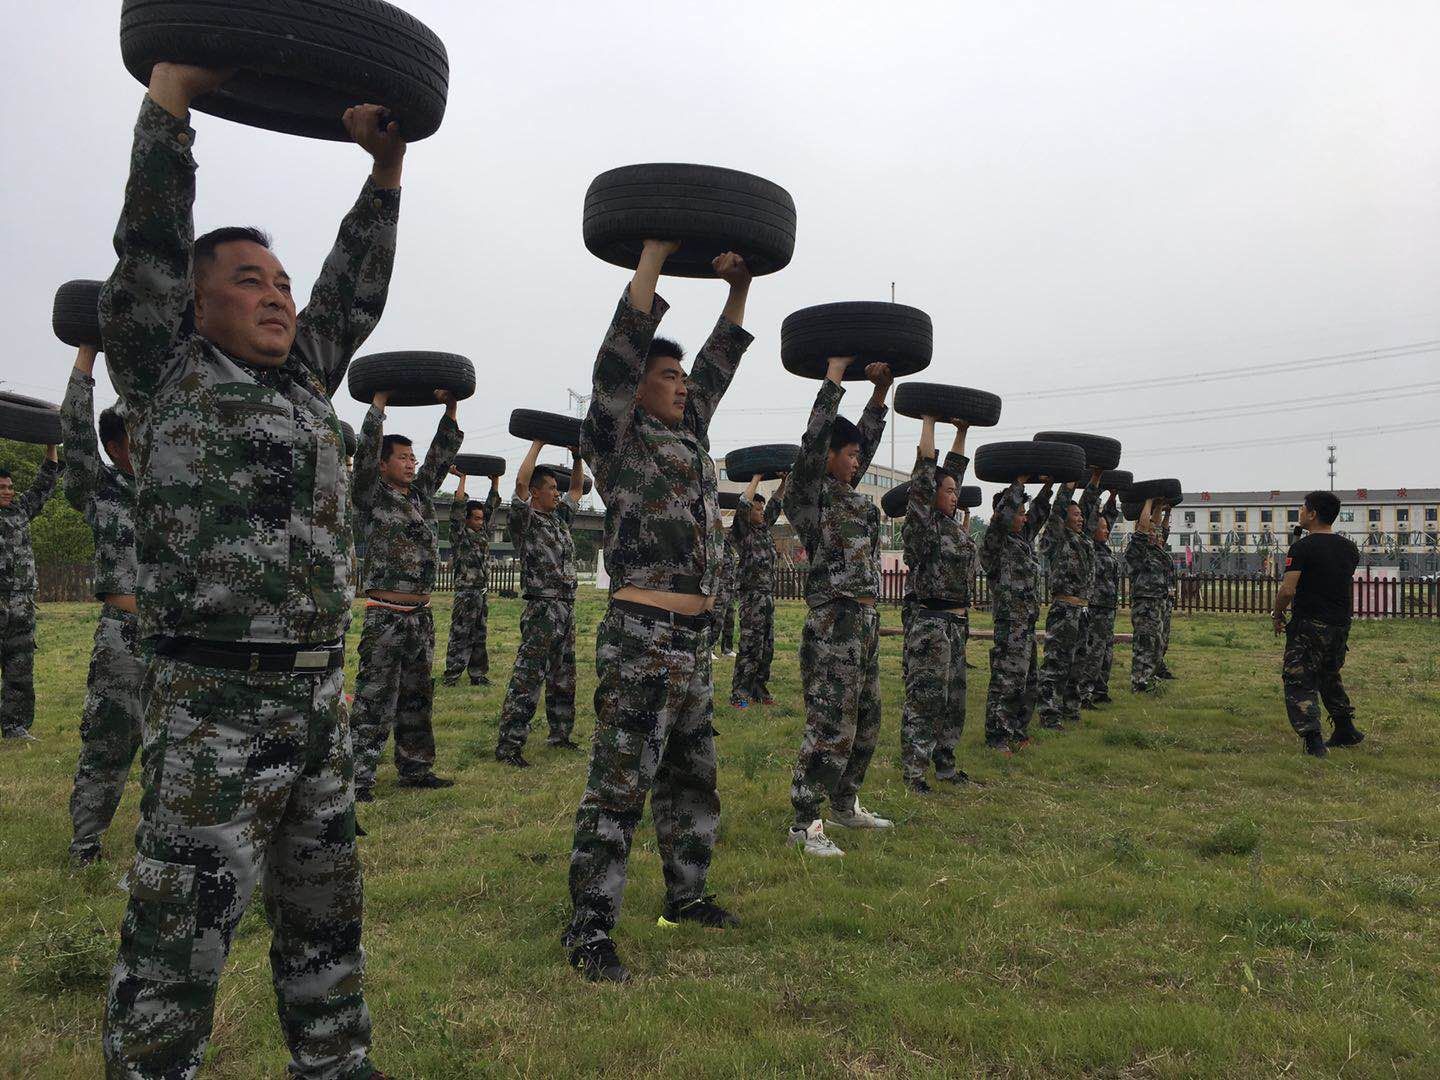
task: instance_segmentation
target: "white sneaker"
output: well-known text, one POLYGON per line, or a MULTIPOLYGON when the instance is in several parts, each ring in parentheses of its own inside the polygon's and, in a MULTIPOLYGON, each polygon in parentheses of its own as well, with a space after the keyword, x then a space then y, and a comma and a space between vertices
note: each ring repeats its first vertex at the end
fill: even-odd
POLYGON ((822 820, 816 819, 807 827, 791 826, 788 837, 790 843, 801 847, 804 854, 817 857, 834 857, 843 856, 844 852, 825 835, 822 820))
POLYGON ((723 656, 730 658, 734 658, 736 654, 735 650, 731 649, 723 650, 723 656))
POLYGON ((710 657, 712 661, 716 661, 720 658, 718 654, 712 649, 710 653, 710 657))
POLYGON ((826 820, 829 825, 840 827, 862 829, 884 829, 893 827, 893 821, 878 816, 862 807, 857 800, 850 811, 840 811, 832 808, 832 815, 826 820))

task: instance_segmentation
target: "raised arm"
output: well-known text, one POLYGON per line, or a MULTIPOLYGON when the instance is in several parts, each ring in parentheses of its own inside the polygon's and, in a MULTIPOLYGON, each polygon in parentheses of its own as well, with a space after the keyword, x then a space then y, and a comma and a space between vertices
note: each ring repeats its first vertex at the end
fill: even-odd
POLYGON ((460 535, 460 530, 466 527, 466 509, 467 501, 465 489, 466 476, 452 465, 449 470, 450 474, 458 477, 458 483, 449 512, 450 534, 452 546, 460 535))
POLYGON ((585 477, 583 460, 577 450, 574 454, 573 458, 570 483, 568 495, 573 504, 578 507, 580 501, 584 493, 584 481, 585 477))
POLYGON ((1080 505, 1084 521, 1082 528, 1086 535, 1091 534, 1098 523, 1100 514, 1099 505, 1099 497, 1101 493, 1100 479, 1104 471, 1098 468, 1092 468, 1091 479, 1081 494, 1080 505))
POLYGON ((437 493, 463 441, 463 434, 456 420, 458 403, 453 393, 448 391, 436 391, 436 399, 446 406, 423 464, 416 477, 415 486, 428 497, 437 493))
POLYGON ((886 399, 893 380, 893 375, 888 364, 874 363, 866 367, 866 378, 873 383, 875 388, 858 425, 861 440, 859 465, 852 482, 852 487, 859 485, 868 471, 873 458, 879 447, 886 423, 887 408, 886 399))
POLYGON ((935 512, 934 502, 937 483, 933 444, 934 420, 927 417, 922 422, 922 437, 917 450, 917 457, 910 481, 909 495, 902 533, 902 539, 906 562, 913 572, 929 554, 931 538, 935 535, 930 526, 935 512))
POLYGON ((754 338, 742 326, 751 275, 742 258, 734 253, 723 253, 712 262, 717 275, 730 286, 727 302, 715 327, 697 356, 687 380, 688 389, 685 417, 686 426, 708 445, 708 428, 721 399, 732 381, 740 359, 754 338))
POLYGON ((500 506, 502 500, 498 490, 499 476, 490 477, 491 483, 490 490, 484 502, 487 531, 493 520, 494 515, 500 506))
POLYGON ((54 491, 60 471, 55 448, 47 445, 46 452, 47 456, 37 473, 36 477, 30 488, 15 501, 21 511, 30 521, 38 516, 54 491))
POLYGON ((1064 484, 1049 510, 1040 535, 1040 547, 1045 553, 1051 550, 1062 540, 1066 525, 1066 519, 1069 506, 1073 500, 1074 482, 1064 484))
POLYGON ((958 488, 963 482, 964 477, 968 469, 969 459, 965 454, 965 447, 968 430, 968 423, 956 422, 956 433, 950 451, 946 454, 945 469, 954 476, 958 488))
POLYGON ((89 346, 80 346, 61 409, 61 430, 67 468, 67 477, 64 491, 66 499, 76 510, 85 513, 99 485, 102 465, 93 409, 93 371, 97 350, 89 346))
POLYGON ((764 519, 767 527, 773 526, 779 518, 783 508, 783 495, 788 479, 788 473, 782 476, 779 486, 767 501, 764 512, 764 519))
POLYGON ((820 502, 827 471, 830 434, 844 393, 841 378, 850 358, 830 358, 827 379, 821 383, 783 500, 785 514, 802 537, 814 537, 820 525, 820 502))
POLYGON ((543 440, 534 440, 517 470, 514 495, 515 499, 524 501, 529 499, 530 491, 530 483, 539 455, 545 444, 543 440))
POLYGON ((1032 501, 1023 534, 1026 540, 1032 541, 1048 522, 1050 516, 1053 481, 1048 477, 1041 477, 1044 486, 1032 501))
POLYGON ((389 393, 381 391, 376 393, 364 419, 358 437, 352 480, 353 501, 360 509, 368 509, 374 505, 380 481, 380 462, 379 457, 383 441, 385 411, 388 401, 389 393))

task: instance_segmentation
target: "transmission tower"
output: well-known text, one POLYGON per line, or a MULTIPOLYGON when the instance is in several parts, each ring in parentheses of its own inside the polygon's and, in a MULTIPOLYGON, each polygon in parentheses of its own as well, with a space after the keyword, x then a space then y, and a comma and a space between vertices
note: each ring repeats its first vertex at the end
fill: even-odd
POLYGON ((567 389, 570 406, 575 415, 583 419, 586 410, 592 398, 592 394, 581 394, 572 389, 567 389))
POLYGON ((1328 454, 1329 488, 1332 493, 1335 489, 1335 480, 1336 474, 1335 467, 1337 459, 1336 456, 1336 445, 1332 443, 1327 446, 1328 454))

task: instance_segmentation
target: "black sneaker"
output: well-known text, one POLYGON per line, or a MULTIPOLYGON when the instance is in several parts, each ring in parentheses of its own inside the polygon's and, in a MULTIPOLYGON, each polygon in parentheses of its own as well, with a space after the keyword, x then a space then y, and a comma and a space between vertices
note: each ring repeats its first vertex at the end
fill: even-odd
POLYGON ((355 794, 355 802, 371 803, 375 801, 375 797, 372 788, 366 787, 357 787, 355 794))
POLYGON ((1084 710, 1097 710, 1098 706, 1093 699, 1082 699, 1080 703, 1080 708, 1084 710))
POLYGON ((490 686, 490 681, 487 676, 480 676, 470 678, 470 684, 473 686, 490 686))
POLYGON ((1153 683, 1132 683, 1132 693, 1152 693, 1155 689, 1155 684, 1153 683))
POLYGON ((1365 737, 1364 733, 1354 727, 1353 723, 1343 725, 1337 724, 1331 737, 1325 745, 1332 748, 1341 748, 1355 746, 1362 742, 1365 737))
POLYGON ((904 781, 906 787, 912 792, 919 795, 926 795, 931 793, 932 789, 925 779, 921 778, 904 781))
POLYGON ((1104 704, 1113 703, 1113 699, 1107 691, 1095 694, 1091 700, 1096 704, 1104 704))
POLYGON ((71 866, 76 869, 82 869, 102 859, 102 852, 100 848, 96 847, 71 852, 70 857, 71 866))
POLYGON ((613 941, 609 937, 573 948, 569 955, 570 964, 582 973, 585 979, 592 982, 603 982, 624 983, 629 981, 630 974, 618 957, 613 941))
POLYGON ((1326 745, 1319 732, 1312 732, 1304 735, 1304 752, 1308 755, 1319 758, 1325 758, 1328 753, 1326 745))
POLYGON ((964 770, 957 770, 954 774, 936 777, 937 783, 943 783, 958 786, 969 784, 978 784, 978 782, 973 780, 964 770))
POLYGON ((514 752, 502 754, 497 752, 496 756, 496 760, 501 763, 506 764, 519 769, 529 768, 531 763, 526 760, 518 750, 514 752))
POLYGON ((401 777, 397 782, 398 787, 425 789, 440 789, 452 787, 456 781, 452 779, 439 777, 432 772, 413 777, 401 777))
POLYGON ((663 912, 657 921, 657 926, 673 928, 683 921, 695 921, 706 927, 723 929, 738 928, 741 922, 738 918, 716 903, 713 895, 707 895, 697 900, 682 904, 667 901, 663 912))
POLYGON ((1167 668, 1162 668, 1156 672, 1157 678, 1165 680, 1174 680, 1178 678, 1174 673, 1167 668))
POLYGON ((547 745, 553 748, 565 750, 576 751, 581 749, 579 745, 567 737, 563 739, 552 741, 547 741, 547 745))
POLYGON ((446 678, 442 680, 442 685, 446 687, 453 687, 457 686, 459 681, 458 678, 452 679, 446 678))

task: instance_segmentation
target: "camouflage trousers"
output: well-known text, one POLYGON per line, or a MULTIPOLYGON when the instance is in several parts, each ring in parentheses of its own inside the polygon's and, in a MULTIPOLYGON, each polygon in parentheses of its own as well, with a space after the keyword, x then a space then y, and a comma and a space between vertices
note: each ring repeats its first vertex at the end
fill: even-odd
POLYGON ((996 598, 994 614, 994 638, 990 653, 990 681, 986 705, 986 741, 992 743, 1026 737, 1038 694, 1038 670, 1035 631, 1039 611, 1029 605, 1013 605, 996 598))
POLYGON ((1172 617, 1175 604, 1173 599, 1167 595, 1164 601, 1162 612, 1159 658, 1157 666, 1157 672, 1170 672, 1166 659, 1170 642, 1172 617))
POLYGON ((807 721, 792 779, 791 798, 796 824, 807 826, 818 817, 825 797, 838 812, 852 809, 878 742, 881 717, 879 678, 879 613, 876 607, 843 598, 809 609, 801 635, 800 665, 807 721))
POLYGON ((291 1054, 290 1074, 310 1078, 356 1078, 369 1076, 370 1019, 363 996, 362 881, 356 841, 351 748, 341 694, 344 670, 302 675, 253 673, 211 668, 157 656, 146 677, 142 819, 136 835, 137 854, 123 884, 129 891, 118 956, 109 986, 103 1038, 108 1077, 171 1079, 196 1075, 211 1031, 217 986, 238 924, 259 882, 271 931, 270 960, 280 1022, 291 1054))
POLYGON ((575 722, 575 655, 576 635, 574 598, 528 598, 520 620, 520 642, 500 718, 497 755, 518 753, 526 743, 543 686, 549 731, 547 741, 553 744, 570 738, 575 722))
POLYGON ((683 904, 703 896, 719 825, 720 805, 718 796, 709 629, 687 629, 627 613, 611 606, 599 625, 596 644, 597 686, 594 697, 596 720, 587 783, 578 808, 569 877, 573 916, 563 940, 571 947, 609 937, 620 913, 633 834, 649 794, 668 900, 683 904))
POLYGON ((71 856, 84 857, 99 853, 104 831, 109 827, 123 794, 130 767, 143 738, 141 692, 147 665, 140 651, 137 615, 103 604, 96 627, 80 728, 81 748, 69 806, 72 823, 71 856))
POLYGON ((359 660, 351 718, 355 751, 355 781, 357 789, 373 789, 379 759, 393 727, 395 747, 394 756, 397 773, 403 778, 417 778, 433 771, 436 752, 432 723, 434 681, 431 675, 434 646, 433 612, 428 606, 407 612, 378 606, 367 606, 358 651, 359 660))
POLYGON ((904 635, 903 665, 905 693, 900 730, 902 769, 906 781, 921 780, 933 761, 937 778, 952 777, 956 774, 955 751, 962 733, 966 715, 966 681, 965 648, 969 633, 968 616, 926 609, 910 602, 903 607, 904 635))
POLYGON ((762 700, 769 694, 768 685, 774 653, 774 616, 775 608, 773 594, 759 591, 746 591, 739 594, 739 644, 732 682, 732 696, 743 696, 753 700, 762 700))
POLYGON ((1320 700, 1338 728, 1352 726, 1355 712, 1342 683, 1341 672, 1347 653, 1349 627, 1331 625, 1305 618, 1293 617, 1287 627, 1282 676, 1287 714, 1294 730, 1302 736, 1321 733, 1320 700))
POLYGON ((33 668, 35 648, 36 608, 33 593, 13 593, 0 596, 0 725, 5 732, 29 730, 33 724, 35 707, 33 668))
POLYGON ((1132 661, 1131 682, 1134 689, 1148 688, 1154 683, 1162 655, 1163 614, 1165 600, 1161 597, 1131 597, 1132 641, 1132 661))
POLYGON ((1087 606, 1053 601, 1048 610, 1045 626, 1047 641, 1038 681, 1038 711, 1042 725, 1052 727, 1065 723, 1077 723, 1081 720, 1080 707, 1079 658, 1083 624, 1087 606))
POLYGON ((455 685, 466 671, 472 680, 488 676, 489 665, 487 644, 488 592, 484 589, 462 589, 455 592, 453 601, 443 680, 448 685, 455 685))
POLYGON ((717 598, 717 604, 715 610, 717 614, 723 610, 723 615, 718 615, 717 622, 721 629, 720 642, 721 652, 733 652, 736 641, 736 600, 733 590, 726 592, 723 597, 717 598))
POLYGON ((1083 620, 1077 678, 1082 701, 1090 700, 1103 693, 1107 694, 1113 661, 1113 639, 1116 614, 1116 608, 1099 608, 1090 606, 1083 620))

